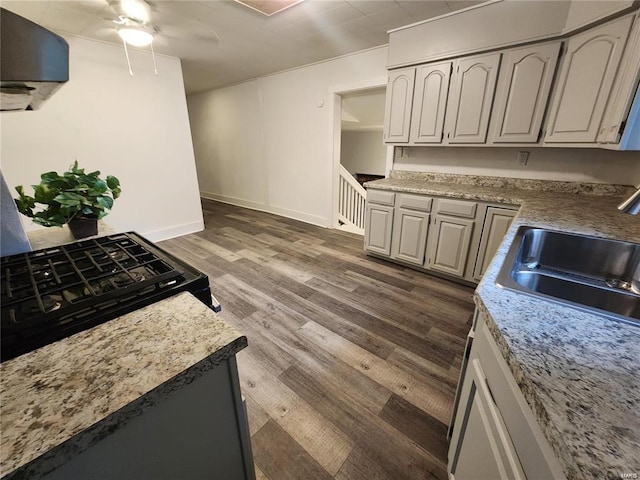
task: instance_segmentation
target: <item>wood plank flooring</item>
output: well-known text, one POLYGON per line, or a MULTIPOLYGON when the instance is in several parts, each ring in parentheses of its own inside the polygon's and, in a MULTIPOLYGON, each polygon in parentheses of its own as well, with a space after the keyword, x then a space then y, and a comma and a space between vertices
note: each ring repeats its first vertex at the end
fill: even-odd
POLYGON ((237 355, 242 389, 246 398, 257 478, 272 480, 352 479, 363 480, 446 479, 447 431, 466 335, 470 327, 473 309, 472 289, 365 255, 362 236, 317 227, 286 218, 203 199, 205 231, 159 243, 162 247, 209 275, 212 291, 224 307, 220 316, 246 335, 250 346, 237 355))

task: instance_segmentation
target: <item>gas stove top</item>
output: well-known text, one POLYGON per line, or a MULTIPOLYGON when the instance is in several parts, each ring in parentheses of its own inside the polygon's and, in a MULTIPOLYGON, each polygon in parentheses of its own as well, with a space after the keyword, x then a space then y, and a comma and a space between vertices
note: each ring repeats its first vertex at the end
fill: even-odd
POLYGON ((124 314, 182 291, 189 291, 213 309, 213 304, 207 276, 172 256, 134 232, 128 232, 1 258, 0 282, 1 286, 1 356, 4 361, 124 314))

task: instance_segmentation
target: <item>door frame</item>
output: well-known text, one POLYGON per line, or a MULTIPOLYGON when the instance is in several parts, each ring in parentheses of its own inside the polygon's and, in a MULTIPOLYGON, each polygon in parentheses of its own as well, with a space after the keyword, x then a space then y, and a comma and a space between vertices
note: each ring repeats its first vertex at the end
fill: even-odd
MULTIPOLYGON (((332 194, 331 211, 327 216, 331 221, 331 228, 337 228, 339 225, 338 219, 340 162, 341 154, 341 126, 342 104, 342 95, 378 88, 386 88, 387 82, 387 76, 382 77, 378 77, 351 84, 336 85, 329 89, 329 102, 330 113, 332 120, 333 134, 332 157, 333 162, 332 171, 332 194)), ((385 172, 385 176, 388 177, 393 165, 393 156, 394 148, 388 145, 385 172)))

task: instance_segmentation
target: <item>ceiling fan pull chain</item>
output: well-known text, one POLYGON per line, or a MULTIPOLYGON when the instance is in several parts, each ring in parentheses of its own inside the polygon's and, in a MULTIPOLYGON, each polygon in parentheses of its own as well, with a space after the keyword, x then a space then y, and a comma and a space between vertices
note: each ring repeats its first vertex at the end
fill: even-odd
POLYGON ((124 49, 127 61, 130 76, 133 77, 133 73, 132 70, 129 56, 126 42, 123 38, 123 41, 124 49))
POLYGON ((153 42, 150 44, 152 56, 154 68, 155 76, 158 76, 158 72, 156 62, 154 50, 153 46, 153 42))

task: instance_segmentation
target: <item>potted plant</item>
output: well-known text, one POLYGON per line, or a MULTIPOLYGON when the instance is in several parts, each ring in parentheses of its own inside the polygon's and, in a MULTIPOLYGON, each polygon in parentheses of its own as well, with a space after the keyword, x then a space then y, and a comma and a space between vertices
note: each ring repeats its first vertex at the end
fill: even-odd
POLYGON ((23 186, 16 187, 19 197, 15 201, 19 211, 28 217, 32 218, 35 223, 48 227, 68 224, 74 238, 79 239, 98 234, 97 220, 107 215, 108 211, 112 208, 114 200, 118 198, 121 192, 119 179, 113 176, 107 176, 106 180, 100 179, 100 171, 85 173, 84 169, 79 169, 77 159, 71 169, 59 176, 57 172, 49 172, 42 174, 40 184, 33 186, 35 192, 33 197, 25 195, 23 186), (37 204, 42 204, 47 208, 37 211, 33 211, 37 204))

